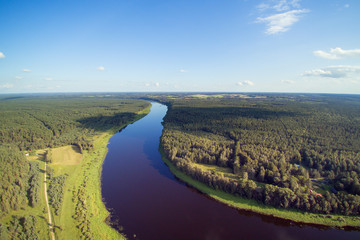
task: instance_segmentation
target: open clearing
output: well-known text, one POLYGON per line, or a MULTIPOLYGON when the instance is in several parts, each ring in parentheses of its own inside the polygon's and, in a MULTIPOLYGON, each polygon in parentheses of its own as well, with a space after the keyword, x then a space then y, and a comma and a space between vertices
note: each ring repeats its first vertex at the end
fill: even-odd
POLYGON ((66 146, 52 149, 52 157, 53 163, 51 164, 58 165, 77 165, 81 162, 82 156, 78 147, 73 145, 68 145, 70 146, 66 146))

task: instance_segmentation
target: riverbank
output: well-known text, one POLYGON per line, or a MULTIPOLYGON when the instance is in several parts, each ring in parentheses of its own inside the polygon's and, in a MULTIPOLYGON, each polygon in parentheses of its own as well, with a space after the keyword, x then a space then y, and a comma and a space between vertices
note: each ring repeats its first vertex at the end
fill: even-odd
POLYGON ((160 144, 159 150, 165 164, 169 167, 170 171, 179 179, 203 193, 216 200, 234 208, 253 212, 264 215, 271 216, 277 218, 289 220, 295 223, 304 224, 315 225, 319 227, 353 228, 360 229, 360 218, 355 216, 330 215, 309 213, 293 210, 276 208, 262 204, 256 201, 235 196, 212 188, 203 183, 195 180, 181 171, 177 170, 175 166, 167 159, 160 144))
POLYGON ((55 175, 67 175, 66 183, 64 187, 64 199, 59 216, 54 215, 55 229, 56 237, 60 239, 80 239, 84 238, 101 239, 126 239, 113 228, 107 224, 106 220, 110 214, 106 208, 102 200, 101 191, 101 175, 102 165, 108 150, 107 147, 109 140, 114 134, 128 125, 138 120, 147 115, 150 111, 151 105, 139 112, 137 112, 136 118, 132 121, 121 126, 114 127, 107 131, 96 135, 92 138, 93 148, 91 151, 83 151, 82 155, 82 159, 80 163, 76 165, 52 165, 55 175))

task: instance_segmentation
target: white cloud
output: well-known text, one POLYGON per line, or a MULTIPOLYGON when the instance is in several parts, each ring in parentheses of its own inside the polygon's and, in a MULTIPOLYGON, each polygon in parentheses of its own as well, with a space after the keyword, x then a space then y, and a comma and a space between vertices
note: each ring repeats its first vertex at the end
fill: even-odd
POLYGON ((293 8, 298 8, 300 7, 299 0, 280 0, 278 1, 274 1, 276 2, 272 9, 274 9, 278 11, 286 11, 293 8))
POLYGON ((349 66, 340 65, 336 66, 330 66, 323 68, 307 71, 301 76, 312 77, 318 77, 337 78, 344 78, 354 74, 359 74, 360 72, 360 66, 349 66))
POLYGON ((4 56, 3 52, 0 52, 0 58, 5 58, 5 54, 4 56))
POLYGON ((105 67, 104 66, 100 66, 96 69, 99 71, 104 71, 105 69, 105 67))
POLYGON ((262 12, 267 10, 271 8, 271 6, 269 4, 265 3, 261 3, 255 7, 257 8, 257 9, 262 12))
POLYGON ((240 86, 245 86, 243 85, 252 86, 255 84, 251 81, 247 80, 241 82, 237 82, 237 85, 240 86))
POLYGON ((350 6, 350 4, 345 4, 344 6, 345 8, 349 8, 350 6))
POLYGON ((263 2, 256 6, 257 10, 264 16, 257 17, 257 22, 264 23, 267 25, 266 34, 272 35, 290 30, 291 26, 300 20, 301 16, 306 13, 310 11, 307 9, 301 9, 300 0, 268 0, 265 2, 263 2))
POLYGON ((315 69, 313 70, 307 71, 302 75, 305 76, 316 76, 327 77, 331 77, 333 76, 332 72, 327 70, 321 69, 315 69))
POLYGON ((336 55, 332 54, 319 50, 315 51, 312 53, 316 56, 327 59, 338 59, 338 57, 336 55))
POLYGON ((260 3, 260 4, 255 7, 261 12, 268 10, 273 10, 281 12, 282 11, 287 11, 293 8, 300 8, 299 0, 271 0, 269 1, 260 3))
POLYGON ((24 69, 21 71, 26 72, 32 72, 32 70, 28 69, 24 69))
POLYGON ((245 86, 246 85, 252 86, 255 84, 251 81, 247 80, 243 82, 245 86))
POLYGON ((292 25, 299 21, 300 18, 302 14, 309 12, 309 10, 305 9, 301 9, 299 10, 292 10, 282 13, 271 15, 267 17, 259 17, 257 18, 258 22, 262 22, 266 24, 267 28, 266 33, 270 35, 288 31, 292 25))
POLYGON ((148 87, 150 86, 150 83, 145 83, 145 86, 148 87))
POLYGON ((337 59, 355 57, 360 57, 360 49, 344 50, 342 48, 338 47, 336 48, 334 48, 330 49, 330 52, 326 52, 321 50, 314 51, 313 54, 316 56, 327 59, 337 59))
POLYGON ((21 76, 15 76, 15 80, 16 79, 20 80, 24 78, 21 76))
POLYGON ((160 85, 159 81, 158 83, 157 81, 155 84, 156 87, 159 87, 160 85))
POLYGON ((15 86, 12 84, 6 83, 2 85, 0 85, 0 90, 2 88, 7 89, 12 88, 15 86))
POLYGON ((180 69, 179 72, 184 73, 188 72, 188 70, 182 69, 180 69))
POLYGON ((52 81, 53 79, 54 78, 46 77, 48 78, 44 78, 44 80, 48 81, 52 81))

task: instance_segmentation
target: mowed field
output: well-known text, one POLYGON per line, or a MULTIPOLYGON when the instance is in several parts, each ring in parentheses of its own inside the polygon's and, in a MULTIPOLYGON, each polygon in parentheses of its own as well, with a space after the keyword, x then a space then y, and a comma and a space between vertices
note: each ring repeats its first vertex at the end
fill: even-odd
POLYGON ((55 148, 51 149, 52 153, 52 164, 55 165, 77 165, 81 162, 82 158, 82 155, 79 148, 77 146, 73 145, 69 145, 63 147, 55 148))

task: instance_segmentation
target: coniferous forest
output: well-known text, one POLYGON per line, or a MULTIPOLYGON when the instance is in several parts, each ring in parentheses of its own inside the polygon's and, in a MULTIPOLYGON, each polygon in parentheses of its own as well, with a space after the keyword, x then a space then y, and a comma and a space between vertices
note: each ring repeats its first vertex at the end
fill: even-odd
POLYGON ((217 189, 275 207, 296 209, 309 212, 331 214, 360 215, 360 97, 355 95, 338 95, 262 94, 243 96, 235 95, 179 95, 159 96, 155 98, 167 104, 169 109, 164 121, 164 131, 161 139, 162 147, 166 156, 177 168, 193 178, 217 189))

